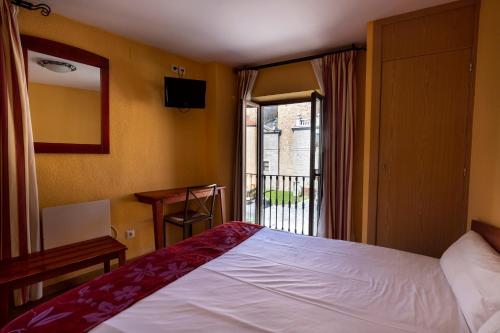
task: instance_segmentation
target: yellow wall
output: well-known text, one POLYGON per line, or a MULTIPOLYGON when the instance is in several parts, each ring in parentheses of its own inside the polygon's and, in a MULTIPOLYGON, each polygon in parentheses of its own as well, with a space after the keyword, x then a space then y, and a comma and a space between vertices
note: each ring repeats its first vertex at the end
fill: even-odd
MULTIPOLYGON (((118 239, 128 246, 127 258, 132 258, 154 249, 151 207, 135 200, 133 193, 137 192, 217 181, 229 183, 232 163, 230 159, 232 127, 234 77, 229 67, 218 64, 204 65, 54 14, 44 17, 35 12, 21 11, 19 20, 22 33, 46 38, 81 48, 108 58, 110 65, 110 155, 76 154, 36 154, 40 204, 44 207, 107 198, 111 199, 111 223, 118 228, 118 239), (207 89, 223 89, 207 96, 207 109, 182 113, 175 109, 168 109, 163 106, 163 76, 172 75, 170 71, 171 64, 185 66, 188 78, 207 80, 207 89), (125 230, 130 228, 136 229, 136 239, 124 240, 125 230), (213 151, 214 144, 225 143, 213 151)), ((178 240, 181 234, 176 230, 169 233, 169 240, 178 240)))
POLYGON ((482 0, 480 15, 479 32, 477 56, 475 97, 473 123, 470 183, 469 190, 469 219, 480 219, 500 227, 500 86, 500 0, 482 0))
POLYGON ((273 95, 287 94, 314 90, 319 89, 310 61, 305 61, 281 66, 267 68, 260 70, 253 89, 252 94, 253 97, 263 97, 273 95))
POLYGON ((100 117, 100 92, 98 91, 59 86, 30 82, 28 86, 33 133, 35 142, 79 143, 84 144, 99 144, 101 140, 100 125, 101 120, 100 117))
POLYGON ((207 79, 210 83, 207 88, 207 104, 208 108, 207 113, 208 120, 206 126, 209 139, 207 150, 212 163, 210 165, 210 181, 227 185, 226 192, 226 216, 232 216, 232 187, 234 175, 233 172, 233 165, 235 149, 235 140, 236 118, 235 114, 236 104, 235 92, 236 90, 236 77, 234 71, 230 68, 220 64, 212 63, 207 65, 207 79))

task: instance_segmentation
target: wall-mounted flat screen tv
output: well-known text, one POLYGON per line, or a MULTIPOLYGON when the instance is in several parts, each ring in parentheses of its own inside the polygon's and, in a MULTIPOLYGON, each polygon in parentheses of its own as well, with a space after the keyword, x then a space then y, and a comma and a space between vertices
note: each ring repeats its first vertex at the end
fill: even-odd
POLYGON ((195 108, 200 109, 205 108, 205 103, 206 81, 177 78, 171 77, 165 77, 164 81, 165 83, 165 107, 186 108, 195 108))

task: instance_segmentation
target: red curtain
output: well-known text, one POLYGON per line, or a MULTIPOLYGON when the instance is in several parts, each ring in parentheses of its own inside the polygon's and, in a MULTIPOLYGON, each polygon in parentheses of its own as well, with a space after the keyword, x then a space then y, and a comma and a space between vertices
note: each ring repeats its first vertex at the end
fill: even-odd
MULTIPOLYGON (((0 0, 0 24, 1 28, 0 45, 0 172, 0 212, 1 216, 0 233, 0 260, 40 250, 39 213, 34 151, 25 69, 17 20, 17 12, 18 8, 10 4, 10 0, 0 0)), ((35 299, 41 297, 41 283, 16 292, 16 303, 21 303, 29 299, 35 299)))
POLYGON ((251 70, 243 70, 238 72, 238 98, 236 128, 237 127, 235 145, 236 150, 235 157, 233 181, 233 202, 234 204, 233 219, 239 221, 244 220, 243 213, 244 195, 243 180, 244 160, 243 156, 244 150, 244 128, 245 124, 244 121, 246 102, 251 99, 251 94, 259 71, 251 70))
POLYGON ((353 165, 354 132, 356 101, 356 65, 357 51, 347 51, 326 56, 312 61, 313 68, 325 98, 323 114, 323 141, 324 145, 323 166, 323 184, 318 235, 325 237, 344 240, 351 240, 351 224, 352 181, 353 165))

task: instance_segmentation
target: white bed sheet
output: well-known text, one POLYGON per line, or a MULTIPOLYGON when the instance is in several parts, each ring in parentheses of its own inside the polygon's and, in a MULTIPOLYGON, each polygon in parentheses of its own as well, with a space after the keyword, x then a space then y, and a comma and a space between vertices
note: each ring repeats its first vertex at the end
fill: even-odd
POLYGON ((252 237, 220 257, 213 260, 135 304, 131 307, 93 329, 91 333, 143 332, 218 332, 361 332, 365 333, 420 332, 460 333, 469 331, 437 259, 384 248, 354 243, 302 236, 267 229, 263 229, 252 237))

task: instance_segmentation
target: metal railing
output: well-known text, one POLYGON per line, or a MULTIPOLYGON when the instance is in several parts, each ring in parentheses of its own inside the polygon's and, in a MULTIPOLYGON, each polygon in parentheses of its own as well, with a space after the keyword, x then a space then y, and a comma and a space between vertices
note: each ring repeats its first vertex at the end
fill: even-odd
MULTIPOLYGON (((260 224, 272 229, 281 230, 298 234, 311 235, 317 235, 317 212, 310 213, 310 192, 311 184, 309 176, 269 175, 262 175, 262 190, 260 211, 257 215, 258 204, 257 206, 257 174, 246 173, 246 192, 245 215, 247 221, 260 224), (257 220, 260 215, 260 221, 257 220)), ((318 194, 314 195, 315 203, 313 206, 316 211, 318 194)))
POLYGON ((295 124, 296 127, 310 127, 311 123, 311 120, 309 119, 297 118, 295 124))

